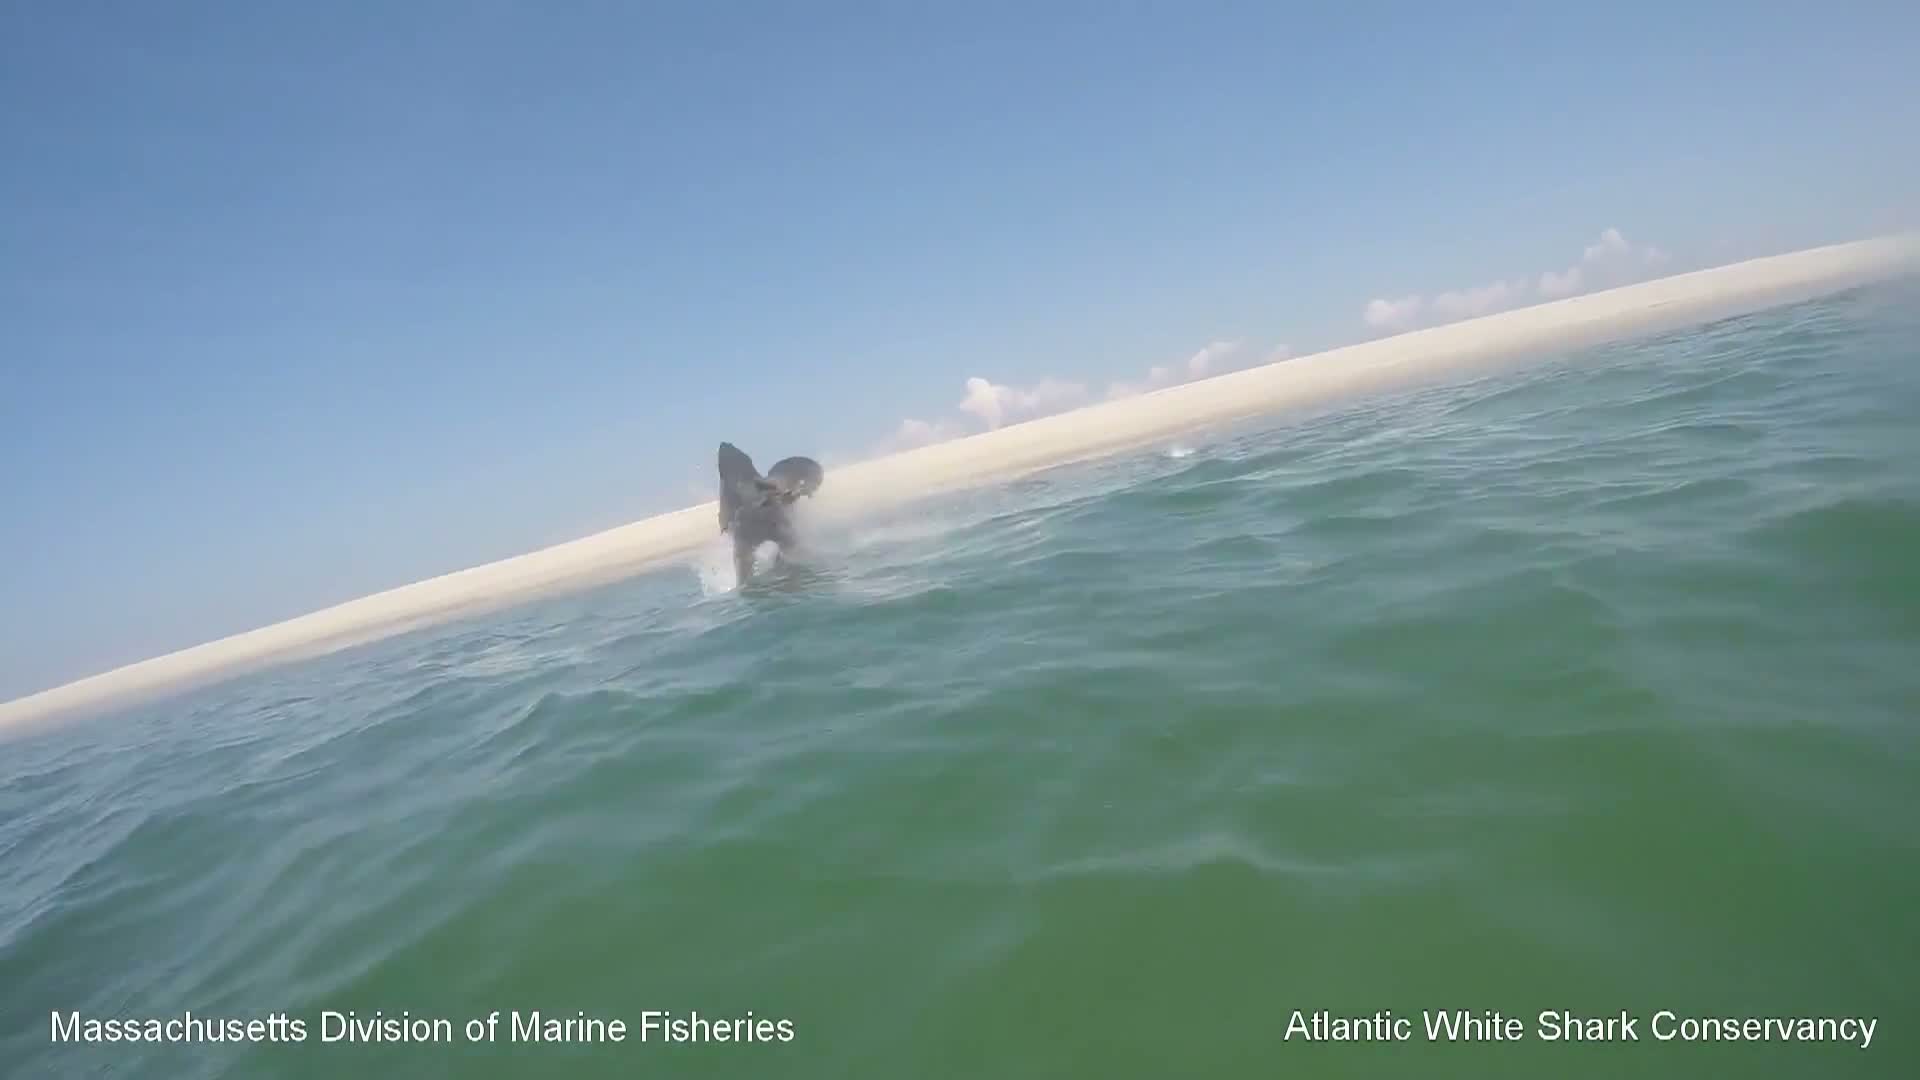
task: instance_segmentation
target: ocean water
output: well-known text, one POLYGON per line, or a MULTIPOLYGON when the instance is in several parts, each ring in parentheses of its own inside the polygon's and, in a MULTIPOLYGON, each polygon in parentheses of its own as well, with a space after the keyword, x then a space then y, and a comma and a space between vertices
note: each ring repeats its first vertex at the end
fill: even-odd
POLYGON ((0 744, 0 1072, 10 1077, 663 1076, 702 1077, 1917 1076, 1920 1064, 1920 286, 1907 281, 1190 438, 822 531, 809 559, 735 590, 719 552, 615 585, 415 633, 0 744), (305 1041, 56 1044, 53 1013, 84 1019, 292 1018, 305 1041), (1872 1018, 1875 1035, 1807 1043, 1659 1040, 1697 1018, 1872 1018), (325 1041, 324 1012, 448 1022, 453 1042, 325 1041), (1518 1041, 1429 1042, 1422 1010, 1496 1011, 1522 1023, 1518 1041), (511 1038, 513 1012, 625 1023, 620 1042, 528 1043, 511 1038), (1288 1034, 1295 1014, 1410 1018, 1408 1039, 1323 1040, 1288 1034), (740 1042, 643 1040, 648 1012, 749 1023, 740 1042), (1632 1019, 1636 1039, 1547 1040, 1546 1010, 1632 1019), (466 1026, 499 1010, 495 1040, 468 1041, 466 1026))

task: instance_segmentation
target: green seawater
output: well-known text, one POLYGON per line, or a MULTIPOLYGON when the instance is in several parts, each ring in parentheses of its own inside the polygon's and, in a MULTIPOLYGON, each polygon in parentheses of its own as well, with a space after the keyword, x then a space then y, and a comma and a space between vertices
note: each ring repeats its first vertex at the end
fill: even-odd
POLYGON ((390 639, 0 743, 0 1072, 9 1077, 673 1076, 677 1077, 1920 1076, 1920 285, 1902 282, 1192 437, 822 530, 810 561, 729 591, 702 558, 620 583, 390 639), (56 1045, 54 1012, 104 1019, 293 1017, 304 1042, 56 1045), (1873 1018, 1873 1042, 1660 1042, 1652 1020, 1663 1009, 1683 1018, 1873 1018), (669 1042, 641 1036, 646 1012, 788 1022, 792 1041, 669 1042), (322 1011, 449 1020, 452 1044, 323 1042, 322 1011), (514 1044, 511 1011, 625 1022, 623 1043, 514 1044), (1287 1034, 1293 1013, 1410 1018, 1409 1040, 1324 1042, 1287 1034), (1422 1010, 1496 1011, 1523 1021, 1520 1041, 1428 1042, 1422 1010), (1541 1011, 1635 1018, 1637 1041, 1546 1041, 1541 1011), (498 1042, 467 1042, 465 1023, 498 1010, 498 1042))

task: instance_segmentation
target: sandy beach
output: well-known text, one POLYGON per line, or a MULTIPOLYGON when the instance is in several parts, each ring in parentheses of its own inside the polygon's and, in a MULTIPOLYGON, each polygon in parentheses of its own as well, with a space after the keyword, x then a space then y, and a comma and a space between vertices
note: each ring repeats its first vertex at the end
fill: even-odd
MULTIPOLYGON (((1525 360, 1554 350, 1656 331, 1779 304, 1886 277, 1920 265, 1920 236, 1902 235, 1784 254, 1650 281, 1356 344, 1067 412, 838 469, 819 500, 821 514, 852 515, 886 504, 1105 454, 1204 426, 1455 374, 1482 365, 1525 360)), ((547 591, 605 582, 684 555, 711 541, 716 529, 714 504, 709 502, 512 558, 451 573, 117 669, 0 705, 0 730, 23 728, 56 717, 187 687, 242 670, 346 647, 547 591)))

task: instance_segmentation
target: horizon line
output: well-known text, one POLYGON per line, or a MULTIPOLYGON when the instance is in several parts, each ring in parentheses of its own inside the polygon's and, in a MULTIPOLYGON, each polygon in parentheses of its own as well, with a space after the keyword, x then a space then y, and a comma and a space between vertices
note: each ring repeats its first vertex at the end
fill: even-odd
MULTIPOLYGON (((1735 262, 1371 339, 1242 369, 844 465, 816 499, 824 513, 841 514, 1105 455, 1185 431, 1456 372, 1474 364, 1511 360, 1535 350, 1573 347, 1700 323, 1837 292, 1920 267, 1920 232, 1903 232, 1735 262)), ((718 535, 712 500, 523 553, 437 575, 101 672, 0 703, 0 738, 61 717, 185 691, 251 671, 341 650, 540 595, 623 579, 695 551, 718 535)))

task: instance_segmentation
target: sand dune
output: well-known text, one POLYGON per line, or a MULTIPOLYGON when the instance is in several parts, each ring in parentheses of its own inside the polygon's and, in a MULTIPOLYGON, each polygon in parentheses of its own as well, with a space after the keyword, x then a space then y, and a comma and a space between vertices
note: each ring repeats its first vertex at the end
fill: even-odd
MULTIPOLYGON (((1376 340, 1114 401, 838 469, 819 500, 821 514, 853 514, 884 504, 1120 450, 1194 428, 1458 373, 1476 365, 1521 361, 1559 349, 1694 323, 1818 295, 1920 267, 1920 233, 1802 251, 1694 272, 1376 340)), ((714 503, 707 503, 524 555, 438 577, 122 668, 0 705, 0 731, 194 685, 269 663, 318 654, 551 590, 611 580, 683 555, 711 541, 717 529, 714 503)))

